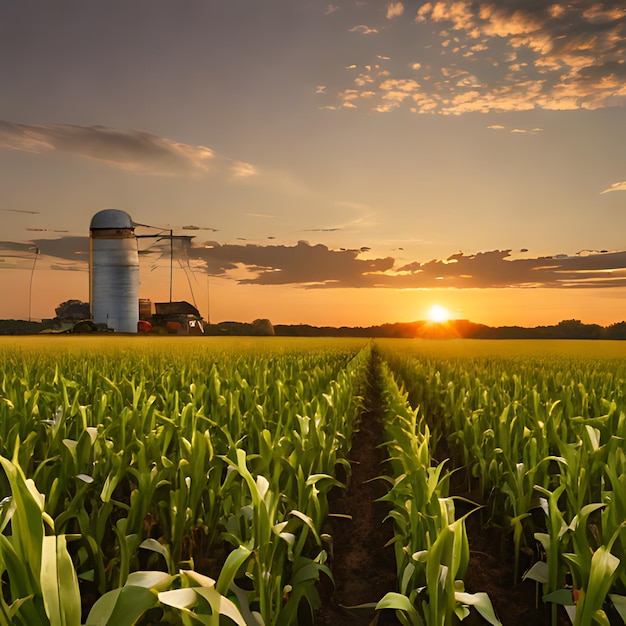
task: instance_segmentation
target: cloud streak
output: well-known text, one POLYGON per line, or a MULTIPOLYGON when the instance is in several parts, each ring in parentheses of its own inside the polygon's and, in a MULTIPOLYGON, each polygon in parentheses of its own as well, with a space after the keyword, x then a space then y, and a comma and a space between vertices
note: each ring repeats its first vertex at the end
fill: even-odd
POLYGON ((355 32, 360 33, 365 35, 376 34, 378 33, 378 29, 370 27, 366 25, 360 24, 349 29, 349 32, 355 32))
POLYGON ((0 121, 0 148, 39 154, 50 152, 66 152, 128 171, 157 175, 171 175, 202 176, 214 172, 221 172, 238 179, 253 176, 259 172, 251 164, 221 156, 206 146, 197 146, 179 142, 138 130, 121 130, 98 126, 81 126, 61 124, 31 125, 0 121))
POLYGON ((460 114, 467 112, 594 109, 622 105, 626 102, 626 6, 611 0, 576 0, 567 3, 531 2, 523 0, 435 0, 423 3, 416 12, 401 11, 402 3, 388 2, 386 14, 379 13, 379 23, 370 23, 369 30, 378 30, 386 22, 385 34, 393 38, 396 27, 406 31, 412 22, 414 38, 404 36, 405 46, 398 56, 398 63, 375 67, 380 42, 373 42, 370 59, 358 67, 354 83, 339 91, 338 108, 363 108, 386 113, 403 105, 416 113, 460 114), (384 85, 392 81, 403 83, 408 88, 392 97, 384 85), (428 51, 418 43, 430 34, 440 41, 428 51))
POLYGON ((599 193, 603 194, 615 191, 626 191, 626 181, 622 181, 624 182, 613 183, 610 187, 606 189, 599 193))

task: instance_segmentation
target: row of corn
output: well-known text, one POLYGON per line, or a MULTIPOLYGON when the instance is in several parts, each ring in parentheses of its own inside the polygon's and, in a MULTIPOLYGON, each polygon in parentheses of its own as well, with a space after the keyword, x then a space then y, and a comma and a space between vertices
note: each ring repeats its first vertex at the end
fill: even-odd
POLYGON ((383 499, 392 505, 389 515, 394 521, 394 537, 393 542, 397 567, 398 592, 388 593, 378 604, 377 608, 395 609, 402 623, 408 626, 452 626, 469 615, 471 606, 475 608, 489 624, 500 625, 486 593, 466 593, 463 580, 469 563, 469 547, 464 516, 456 519, 454 498, 449 495, 450 474, 445 468, 446 460, 434 465, 432 457, 434 443, 430 429, 420 410, 411 406, 386 362, 378 361, 378 374, 381 378, 386 444, 390 474, 386 478, 390 484, 389 492, 383 499))
POLYGON ((402 351, 385 346, 383 353, 398 379, 406 386, 410 405, 420 406, 433 449, 445 449, 451 457, 450 468, 465 472, 466 491, 482 504, 485 523, 500 527, 509 536, 514 548, 515 583, 522 576, 521 563, 527 563, 524 575, 542 586, 544 601, 551 602, 552 624, 557 622, 557 604, 564 604, 575 626, 626 624, 626 367, 623 360, 595 358, 558 359, 541 357, 445 358, 420 353, 419 347, 402 351))
POLYGON ((45 348, 42 340, 0 346, 0 500, 0 624, 46 625, 217 624, 287 625, 309 620, 319 605, 317 585, 320 576, 332 576, 326 564, 327 537, 321 531, 328 512, 327 493, 336 484, 336 466, 345 464, 358 414, 360 390, 369 357, 362 341, 329 345, 275 342, 270 346, 237 344, 237 350, 199 342, 144 341, 121 338, 51 338, 45 348))

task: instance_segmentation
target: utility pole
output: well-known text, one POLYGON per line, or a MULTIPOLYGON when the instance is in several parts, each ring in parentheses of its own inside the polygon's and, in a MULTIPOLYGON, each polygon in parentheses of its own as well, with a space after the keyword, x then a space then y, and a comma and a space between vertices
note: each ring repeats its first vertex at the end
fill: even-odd
POLYGON ((171 303, 173 299, 172 295, 173 295, 172 289, 173 291, 173 231, 171 228, 169 232, 170 244, 170 280, 169 301, 171 303))
POLYGON ((29 288, 28 314, 28 321, 30 322, 32 321, 31 314, 32 292, 32 289, 34 273, 36 262, 41 249, 34 245, 35 255, 31 272, 29 288))
POLYGON ((209 280, 209 276, 207 273, 206 277, 207 293, 207 324, 211 325, 210 324, 210 297, 209 280))

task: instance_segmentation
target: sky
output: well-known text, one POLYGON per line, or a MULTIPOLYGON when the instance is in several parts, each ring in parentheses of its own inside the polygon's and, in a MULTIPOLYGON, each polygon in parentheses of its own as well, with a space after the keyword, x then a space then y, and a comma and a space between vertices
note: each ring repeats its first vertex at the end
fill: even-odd
MULTIPOLYGON (((493 325, 547 325, 569 318, 604 325, 626 320, 626 0, 437 0, 433 1, 321 0, 94 0, 0 0, 0 287, 0 318, 53 318, 55 306, 68 299, 88 300, 89 223, 94 214, 107 207, 126 211, 137 224, 135 233, 189 235, 174 241, 173 299, 191 301, 210 322, 269 318, 273 323, 362 326, 424 319, 433 305, 445 306, 453 317, 493 325)), ((169 300, 170 263, 169 240, 140 238, 140 298, 169 300)))

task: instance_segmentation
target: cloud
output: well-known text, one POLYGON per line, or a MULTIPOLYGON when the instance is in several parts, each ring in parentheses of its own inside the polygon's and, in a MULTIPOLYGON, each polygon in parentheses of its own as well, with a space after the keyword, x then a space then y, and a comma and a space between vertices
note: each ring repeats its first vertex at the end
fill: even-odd
POLYGON ((230 170, 233 176, 238 179, 251 177, 253 176, 257 176, 259 173, 256 167, 249 163, 240 161, 232 161, 231 163, 230 170))
POLYGON ((395 286, 429 288, 441 287, 454 288, 530 288, 534 287, 557 288, 620 287, 626 286, 626 251, 597 253, 582 255, 557 255, 546 257, 519 259, 511 259, 511 250, 496 250, 472 255, 456 254, 444 260, 434 260, 427 263, 412 263, 398 269, 395 286))
POLYGON ((65 236, 57 239, 34 239, 29 242, 18 242, 4 241, 0 242, 0 269, 19 269, 32 271, 35 254, 48 259, 44 261, 38 261, 38 267, 47 267, 52 269, 72 269, 88 269, 89 237, 84 237, 65 236), (61 259, 71 262, 64 265, 54 263, 54 259, 61 259))
POLYGON ((326 228, 321 228, 303 229, 303 232, 335 232, 343 229, 341 228, 343 227, 324 227, 326 228))
POLYGON ((358 25, 349 29, 349 32, 358 32, 366 35, 379 33, 377 32, 379 31, 375 28, 371 28, 365 25, 358 25))
POLYGON ((599 193, 603 194, 614 191, 626 191, 626 181, 622 182, 620 182, 612 184, 608 189, 606 189, 599 193))
MULTIPOLYGON (((509 250, 493 250, 472 254, 456 253, 446 258, 427 261, 402 262, 394 257, 363 258, 372 251, 366 245, 356 249, 333 249, 323 245, 299 241, 296 245, 227 244, 211 241, 203 243, 182 239, 177 241, 174 250, 176 259, 190 263, 199 271, 236 281, 241 284, 266 285, 290 285, 303 288, 369 288, 422 289, 442 288, 461 289, 505 288, 548 288, 561 289, 610 288, 626 286, 626 251, 584 250, 574 254, 561 254, 532 258, 524 248, 525 259, 509 250)), ((31 269, 34 252, 38 247, 49 267, 67 270, 87 270, 89 237, 68 236, 55 239, 39 239, 28 242, 0 242, 0 266, 31 269)), ((163 259, 169 260, 169 242, 161 242, 150 246, 148 257, 155 263, 163 259)))
POLYGON ((87 263, 89 252, 89 236, 66 236, 61 238, 51 239, 33 239, 32 241, 39 249, 42 255, 68 260, 83 260, 87 263))
POLYGON ((392 19, 395 17, 401 16, 404 12, 404 6, 402 2, 389 2, 387 6, 387 10, 386 15, 387 19, 392 19))
POLYGON ((368 287, 391 288, 557 288, 626 287, 626 251, 579 254, 520 259, 511 259, 511 250, 497 250, 468 255, 459 253, 442 260, 433 260, 425 263, 415 262, 396 267, 393 257, 365 259, 359 257, 368 247, 355 250, 334 250, 320 244, 314 245, 301 241, 295 246, 225 245, 214 243, 208 248, 190 250, 190 256, 204 260, 209 273, 225 275, 242 268, 247 270, 246 277, 237 279, 242 284, 279 285, 289 284, 309 288, 359 288, 368 287))
MULTIPOLYGON (((368 71, 367 99, 363 97, 364 88, 356 78, 356 97, 352 99, 350 108, 362 107, 383 112, 398 108, 400 102, 390 106, 381 85, 388 80, 418 79, 423 92, 414 98, 406 98, 400 103, 418 113, 460 114, 469 112, 595 109, 626 104, 626 5, 609 0, 577 0, 568 3, 532 2, 525 0, 435 0, 422 4, 412 16, 395 7, 403 3, 388 2, 386 14, 380 16, 380 24, 372 23, 367 32, 384 28, 390 39, 400 27, 394 43, 397 66, 385 68, 387 73, 368 71), (440 55, 434 55, 423 48, 423 58, 416 58, 416 46, 423 38, 430 37, 433 30, 440 39, 440 55), (452 73, 464 78, 455 82, 449 79, 452 73), (406 31, 412 24, 414 37, 407 37, 406 31)), ((371 58, 376 59, 376 50, 371 49, 371 58)), ((351 84, 338 93, 353 89, 351 84)))
POLYGON ((216 232, 219 230, 211 227, 203 227, 195 225, 186 225, 181 227, 183 231, 184 230, 187 230, 198 231, 202 230, 216 232))
POLYGON ((35 246, 31 243, 18 242, 4 241, 0 241, 0 249, 3 253, 10 252, 16 252, 27 253, 35 249, 35 246))
POLYGON ((102 126, 80 126, 60 124, 48 125, 29 125, 0 121, 0 147, 24 152, 39 153, 59 151, 70 153, 126 170, 149 174, 166 175, 205 175, 211 171, 223 171, 237 178, 246 177, 257 173, 253 165, 218 155, 208 147, 192 145, 174 141, 142 131, 113 129, 102 126))
POLYGON ((360 250, 333 250, 321 244, 312 245, 305 241, 299 241, 296 246, 274 245, 264 246, 253 244, 243 245, 221 244, 211 241, 208 247, 193 249, 191 253, 196 259, 202 259, 206 264, 207 270, 214 275, 225 275, 243 266, 250 272, 253 276, 239 279, 240 284, 280 285, 292 284, 307 287, 357 287, 362 286, 363 277, 373 273, 385 272, 393 268, 393 258, 359 259, 360 250))

